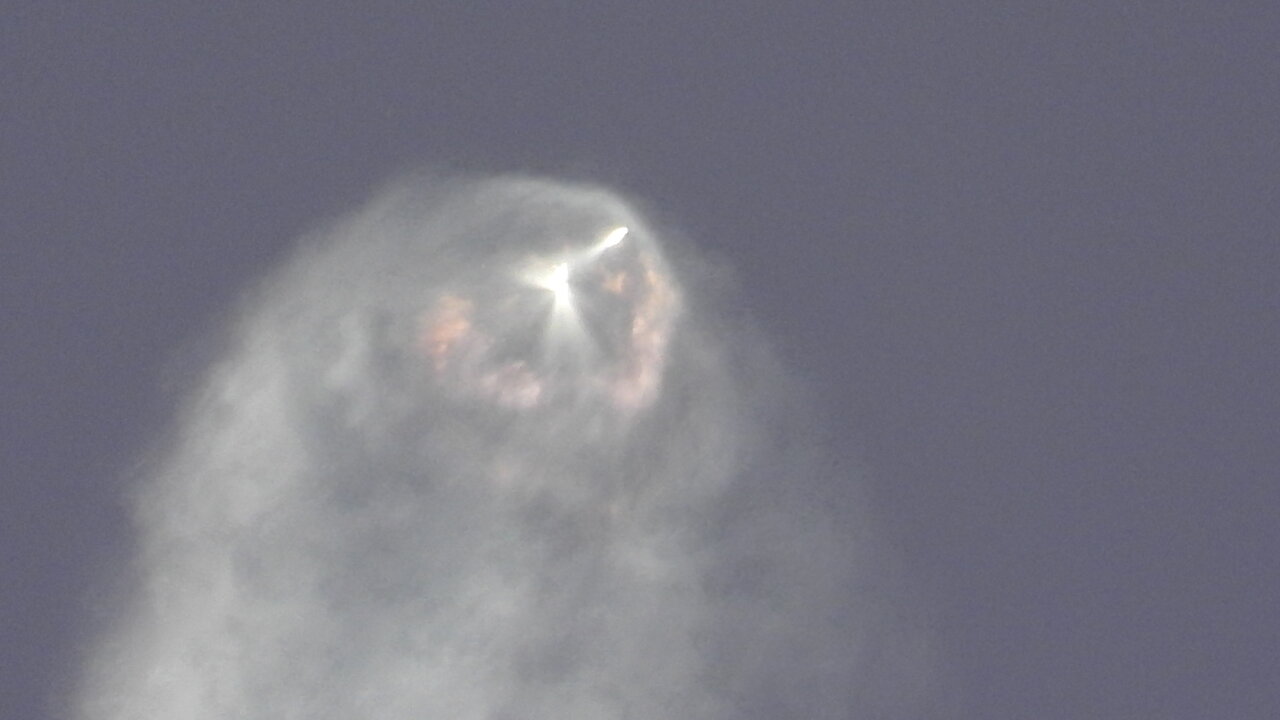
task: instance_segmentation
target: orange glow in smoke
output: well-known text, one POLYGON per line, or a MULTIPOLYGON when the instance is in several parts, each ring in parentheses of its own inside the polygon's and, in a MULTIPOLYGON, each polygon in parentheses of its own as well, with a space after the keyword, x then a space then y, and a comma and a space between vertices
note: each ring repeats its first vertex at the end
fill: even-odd
POLYGON ((437 371, 443 371, 447 367, 450 354, 461 338, 471 331, 471 324, 472 302, 453 295, 445 295, 423 319, 420 341, 420 348, 431 358, 437 371))

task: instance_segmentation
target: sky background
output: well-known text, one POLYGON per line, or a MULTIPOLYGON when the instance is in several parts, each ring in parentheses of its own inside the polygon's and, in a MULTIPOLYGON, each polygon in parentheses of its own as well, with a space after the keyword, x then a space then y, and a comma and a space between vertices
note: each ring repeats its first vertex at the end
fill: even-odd
POLYGON ((1280 408, 1277 402, 1280 296, 1280 12, 1272 2, 1132 2, 456 3, 457 9, 408 9, 411 4, 7 2, 0 12, 0 539, 0 718, 44 718, 46 698, 63 693, 100 605, 90 590, 128 538, 123 478, 167 415, 176 362, 244 286, 281 258, 301 232, 354 207, 395 174, 425 165, 485 172, 516 170, 601 181, 633 196, 739 271, 747 302, 796 374, 817 390, 839 438, 862 454, 874 514, 931 614, 942 718, 1271 718, 1280 715, 1280 408))

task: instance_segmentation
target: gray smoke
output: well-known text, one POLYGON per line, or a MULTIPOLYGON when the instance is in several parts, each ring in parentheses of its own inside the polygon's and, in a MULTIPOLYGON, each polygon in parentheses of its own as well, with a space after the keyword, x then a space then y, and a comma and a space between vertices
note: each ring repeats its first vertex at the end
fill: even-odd
POLYGON ((436 718, 443 720, 822 718, 881 716, 918 680, 914 645, 888 608, 895 600, 856 512, 827 510, 824 493, 841 479, 804 402, 736 306, 725 273, 667 238, 617 195, 598 188, 526 178, 448 179, 418 177, 391 187, 362 210, 308 239, 286 265, 250 294, 228 328, 228 347, 194 387, 155 471, 136 486, 136 578, 125 612, 91 653, 78 701, 80 716, 97 720, 436 718))

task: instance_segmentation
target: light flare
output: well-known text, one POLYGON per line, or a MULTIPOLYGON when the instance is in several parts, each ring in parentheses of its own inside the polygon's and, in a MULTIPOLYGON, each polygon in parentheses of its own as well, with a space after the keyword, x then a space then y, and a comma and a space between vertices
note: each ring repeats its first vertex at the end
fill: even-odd
POLYGON ((570 268, 568 262, 562 262, 555 265, 543 280, 543 287, 553 293, 557 307, 569 305, 572 300, 572 289, 570 283, 570 268))
POLYGON ((596 246, 595 252, 599 253, 616 246, 620 244, 629 232, 629 228, 625 226, 619 226, 610 231, 596 246))

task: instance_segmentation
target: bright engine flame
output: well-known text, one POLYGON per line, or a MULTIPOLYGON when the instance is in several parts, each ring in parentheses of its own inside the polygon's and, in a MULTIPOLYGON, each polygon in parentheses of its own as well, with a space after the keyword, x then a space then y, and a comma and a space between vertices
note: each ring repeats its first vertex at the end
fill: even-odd
POLYGON ((620 226, 610 231, 600 242, 597 246, 597 252, 601 252, 608 249, 619 245, 629 232, 629 228, 625 226, 620 226))
POLYGON ((568 262, 562 262, 555 265, 536 282, 539 286, 553 293, 557 307, 566 307, 572 304, 572 289, 570 283, 570 270, 568 262))

